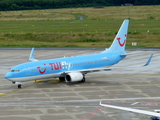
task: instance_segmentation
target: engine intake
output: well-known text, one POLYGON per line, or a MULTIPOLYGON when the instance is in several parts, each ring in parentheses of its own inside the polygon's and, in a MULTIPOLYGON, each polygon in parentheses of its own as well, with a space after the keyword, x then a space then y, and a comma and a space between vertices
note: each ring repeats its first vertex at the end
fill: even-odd
POLYGON ((78 72, 72 72, 67 74, 66 73, 65 80, 67 82, 74 82, 81 81, 83 78, 83 74, 78 72))

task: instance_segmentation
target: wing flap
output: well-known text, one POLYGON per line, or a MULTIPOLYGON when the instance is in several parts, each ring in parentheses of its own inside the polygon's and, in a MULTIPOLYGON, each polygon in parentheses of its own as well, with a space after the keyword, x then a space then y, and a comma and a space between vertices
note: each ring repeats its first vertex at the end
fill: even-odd
POLYGON ((127 54, 122 54, 119 56, 127 56, 127 54))
MULTIPOLYGON (((84 74, 90 73, 93 72, 106 71, 110 71, 112 69, 106 68, 98 68, 96 69, 85 69, 81 70, 69 71, 64 72, 66 73, 75 72, 80 72, 84 74)), ((64 74, 64 73, 63 73, 63 74, 64 74)))
POLYGON ((104 71, 110 71, 112 69, 106 68, 101 68, 97 69, 92 69, 80 70, 80 72, 87 73, 95 72, 104 71))

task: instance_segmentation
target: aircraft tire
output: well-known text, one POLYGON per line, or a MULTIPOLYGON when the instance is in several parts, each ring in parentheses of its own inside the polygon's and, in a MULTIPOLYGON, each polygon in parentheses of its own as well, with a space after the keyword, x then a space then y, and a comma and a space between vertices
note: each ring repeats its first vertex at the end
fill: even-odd
POLYGON ((82 78, 81 82, 85 82, 85 77, 83 77, 83 80, 82 78))
POLYGON ((22 87, 22 85, 20 84, 18 84, 18 88, 21 89, 22 87))
POLYGON ((153 116, 149 119, 152 120, 160 120, 159 118, 153 116))
POLYGON ((65 81, 65 77, 59 77, 60 82, 61 81, 65 81))

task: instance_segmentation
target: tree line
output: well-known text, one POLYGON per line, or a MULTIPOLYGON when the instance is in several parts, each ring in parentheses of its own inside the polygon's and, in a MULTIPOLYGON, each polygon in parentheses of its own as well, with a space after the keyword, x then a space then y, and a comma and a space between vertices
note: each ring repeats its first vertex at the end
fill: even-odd
POLYGON ((82 7, 89 7, 106 6, 119 6, 123 4, 128 3, 135 5, 158 5, 160 4, 160 0, 0 0, 0 9, 1 11, 14 10, 24 10, 41 9, 46 9, 63 8, 68 8, 75 7, 73 8, 82 7))

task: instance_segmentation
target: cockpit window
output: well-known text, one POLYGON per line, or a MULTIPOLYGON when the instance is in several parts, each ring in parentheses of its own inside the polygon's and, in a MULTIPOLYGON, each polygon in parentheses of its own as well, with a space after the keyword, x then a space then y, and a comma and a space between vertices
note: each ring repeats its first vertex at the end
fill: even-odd
POLYGON ((19 72, 21 70, 11 70, 11 72, 19 72))

